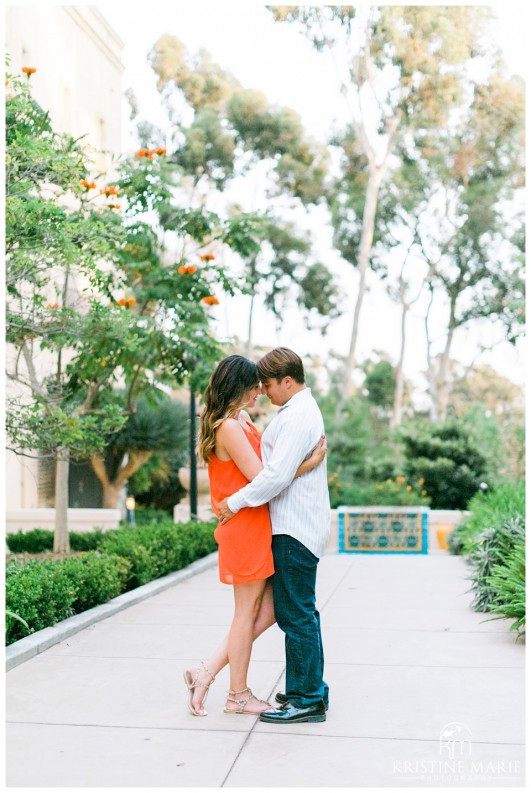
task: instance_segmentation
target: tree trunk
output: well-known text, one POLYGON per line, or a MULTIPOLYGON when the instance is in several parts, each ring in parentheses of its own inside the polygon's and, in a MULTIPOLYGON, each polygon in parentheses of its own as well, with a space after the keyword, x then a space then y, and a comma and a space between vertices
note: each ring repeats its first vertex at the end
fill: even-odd
POLYGON ((95 453, 89 458, 89 462, 93 470, 97 476, 102 486, 103 492, 103 508, 119 508, 120 504, 120 493, 122 488, 130 477, 152 456, 153 452, 143 450, 130 452, 128 461, 118 472, 115 479, 111 482, 108 477, 103 456, 99 453, 95 453))
POLYGON ((55 514, 54 553, 65 554, 70 552, 68 525, 68 493, 69 471, 69 451, 63 447, 58 447, 57 452, 55 486, 55 514))
MULTIPOLYGON (((437 395, 438 407, 437 411, 440 420, 445 421, 447 417, 448 407, 450 392, 450 384, 448 380, 448 367, 450 356, 450 351, 455 329, 454 325, 450 324, 445 349, 440 360, 438 382, 438 391, 437 395)), ((450 321, 452 322, 453 316, 450 321)))
POLYGON ((367 187, 363 218, 363 225, 358 262, 359 266, 359 281, 358 294, 355 307, 349 352, 346 360, 342 383, 340 398, 338 402, 338 414, 349 395, 352 376, 356 361, 356 351, 361 310, 366 288, 365 284, 367 271, 368 270, 373 239, 376 210, 379 190, 384 171, 380 167, 371 171, 367 187))
POLYGON ((118 509, 120 506, 120 494, 122 489, 122 485, 117 486, 113 483, 108 482, 105 484, 102 483, 103 491, 103 508, 110 509, 118 509))
POLYGON ((248 320, 248 325, 247 340, 245 350, 245 356, 250 358, 252 349, 252 326, 254 309, 254 305, 255 295, 253 291, 251 298, 248 320))
POLYGON ((401 328, 401 344, 400 355, 396 370, 396 376, 394 396, 393 409, 390 424, 391 430, 402 422, 403 397, 404 389, 403 364, 405 355, 406 337, 406 320, 409 307, 408 303, 403 303, 402 309, 401 328))

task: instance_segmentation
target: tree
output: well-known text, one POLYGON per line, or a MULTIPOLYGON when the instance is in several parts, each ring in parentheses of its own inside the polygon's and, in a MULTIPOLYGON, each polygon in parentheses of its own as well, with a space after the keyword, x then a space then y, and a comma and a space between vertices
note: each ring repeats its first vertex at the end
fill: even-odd
MULTIPOLYGON (((250 350, 255 299, 261 292, 266 307, 278 316, 283 298, 294 295, 308 323, 315 322, 323 327, 322 319, 326 314, 328 321, 336 315, 336 292, 331 274, 322 263, 309 261, 311 245, 309 238, 301 233, 287 216, 286 198, 297 198, 297 204, 306 206, 322 200, 324 179, 328 165, 327 150, 308 137, 297 114, 290 109, 271 106, 261 92, 245 88, 202 50, 193 56, 175 36, 164 35, 157 40, 150 54, 150 62, 155 73, 171 126, 171 158, 183 176, 181 182, 189 185, 189 200, 203 206, 219 205, 220 199, 237 189, 238 179, 252 177, 255 186, 251 208, 278 200, 283 218, 275 207, 265 215, 261 231, 262 249, 242 259, 248 292, 251 296, 247 350, 250 350)), ((147 133, 143 144, 153 145, 155 130, 139 124, 139 131, 147 133)), ((228 200, 228 212, 232 211, 235 202, 228 200)))
POLYGON ((130 415, 121 430, 109 438, 105 450, 105 458, 102 452, 96 452, 90 456, 90 463, 103 487, 103 508, 118 508, 121 490, 127 481, 156 453, 169 453, 181 448, 187 448, 188 430, 187 412, 182 404, 163 398, 153 406, 146 397, 142 396, 137 401, 134 413, 130 415))
POLYGON ((31 454, 35 449, 53 456, 56 461, 56 516, 54 550, 61 553, 68 550, 67 512, 69 455, 82 456, 102 447, 102 433, 119 429, 124 419, 116 408, 101 413, 94 407, 98 392, 108 386, 113 371, 93 363, 94 375, 89 386, 82 392, 71 387, 72 356, 81 355, 96 362, 99 348, 129 342, 132 328, 125 317, 111 321, 111 310, 101 304, 101 295, 109 292, 116 279, 104 266, 116 260, 121 238, 121 226, 107 193, 100 204, 87 198, 93 186, 87 180, 87 161, 80 144, 69 136, 55 134, 48 116, 32 98, 29 88, 30 71, 25 85, 17 76, 9 75, 10 89, 6 107, 6 340, 10 344, 7 375, 10 384, 7 408, 7 429, 12 448, 20 453, 31 454))
POLYGON ((339 86, 347 104, 350 122, 344 132, 333 137, 341 157, 340 172, 330 193, 330 200, 336 246, 346 260, 359 269, 359 283, 349 351, 344 372, 341 401, 348 397, 355 361, 361 313, 376 230, 380 190, 394 169, 393 154, 406 136, 414 136, 419 143, 429 137, 431 130, 445 127, 453 109, 458 107, 462 96, 463 66, 480 51, 479 38, 484 10, 472 7, 373 7, 365 13, 352 6, 272 6, 271 10, 276 20, 297 25, 308 37, 317 50, 331 52, 338 69, 339 86))
POLYGON ((329 272, 321 262, 308 263, 311 247, 311 241, 296 230, 293 223, 274 218, 266 218, 261 230, 262 244, 259 252, 245 259, 245 278, 251 297, 246 348, 246 355, 250 355, 252 348, 252 327, 255 299, 261 292, 265 305, 273 314, 280 324, 289 300, 293 298, 294 290, 297 304, 305 312, 307 325, 329 322, 338 316, 337 302, 338 296, 337 288, 331 279, 329 272))
POLYGON ((404 426, 400 433, 403 442, 406 461, 406 474, 413 479, 422 479, 433 509, 466 509, 469 500, 479 491, 479 487, 485 473, 486 462, 484 457, 471 442, 468 432, 461 424, 454 421, 443 423, 412 427, 404 426))
POLYGON ((443 200, 445 209, 437 224, 420 222, 419 247, 432 272, 430 283, 433 298, 443 293, 448 307, 446 336, 441 354, 434 359, 429 331, 430 300, 426 317, 428 349, 428 375, 432 397, 432 419, 444 419, 447 414, 450 384, 448 373, 449 360, 456 332, 469 324, 484 321, 501 325, 503 335, 500 340, 508 339, 514 343, 522 330, 523 304, 523 265, 520 243, 522 227, 518 214, 514 214, 514 198, 522 179, 522 141, 524 98, 520 85, 513 80, 505 81, 495 74, 487 85, 476 85, 469 109, 456 129, 441 131, 437 156, 428 158, 427 164, 435 189, 429 206, 432 220, 434 207, 443 200))
POLYGON ((224 221, 214 213, 173 204, 175 169, 165 165, 165 148, 139 151, 119 164, 120 179, 99 189, 88 175, 88 162, 79 143, 54 133, 47 116, 32 99, 27 86, 13 80, 16 92, 8 102, 6 127, 7 201, 7 338, 15 350, 8 375, 12 381, 30 389, 31 398, 14 391, 8 414, 8 430, 16 451, 43 450, 57 457, 55 551, 67 552, 68 462, 70 455, 81 458, 103 452, 108 435, 121 429, 141 393, 158 391, 165 383, 174 387, 195 373, 199 359, 205 365, 219 357, 220 348, 210 332, 211 307, 221 302, 214 292, 233 292, 238 287, 222 268, 212 263, 215 254, 204 252, 206 246, 230 247, 246 256, 257 248, 255 218, 238 213, 224 221), (164 234, 170 230, 181 250, 174 252, 164 245, 164 234), (113 388, 118 385, 125 389, 125 399, 120 401, 113 388), (42 349, 51 354, 41 361, 42 349))

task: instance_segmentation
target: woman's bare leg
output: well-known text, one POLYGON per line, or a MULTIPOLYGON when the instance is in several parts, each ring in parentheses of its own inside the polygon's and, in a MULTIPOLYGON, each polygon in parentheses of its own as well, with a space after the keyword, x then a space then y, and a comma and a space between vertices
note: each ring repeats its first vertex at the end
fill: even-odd
MULTIPOLYGON (((258 612, 252 626, 252 642, 275 622, 271 582, 267 579, 261 598, 258 612)), ((214 676, 229 663, 229 644, 230 630, 204 665, 214 676)), ((199 683, 208 684, 212 681, 210 676, 200 667, 193 667, 190 671, 199 683)), ((196 709, 200 709, 201 704, 205 696, 205 688, 198 688, 194 691, 193 704, 196 709)), ((236 690, 232 684, 232 679, 230 689, 236 690)))

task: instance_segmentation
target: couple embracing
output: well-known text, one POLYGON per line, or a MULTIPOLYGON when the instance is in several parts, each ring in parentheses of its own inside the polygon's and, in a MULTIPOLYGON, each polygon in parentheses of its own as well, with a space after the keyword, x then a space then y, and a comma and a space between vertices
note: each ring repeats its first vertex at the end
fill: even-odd
POLYGON ((324 659, 319 616, 315 600, 317 564, 328 542, 330 515, 325 456, 327 449, 322 416, 310 389, 305 384, 303 364, 298 355, 285 347, 270 351, 256 364, 241 356, 232 355, 217 364, 205 393, 198 448, 200 456, 208 466, 213 509, 220 521, 214 534, 219 547, 219 573, 221 582, 233 585, 235 610, 229 633, 205 664, 186 670, 184 674, 189 693, 189 709, 194 716, 206 716, 204 703, 214 677, 228 662, 230 669, 230 685, 224 713, 258 715, 261 721, 274 723, 325 722, 328 705, 328 685, 323 681, 324 659), (286 692, 276 694, 277 708, 253 695, 247 680, 253 640, 276 622, 285 635, 286 692), (259 394, 266 394, 279 409, 261 437, 244 408, 253 407, 259 394))

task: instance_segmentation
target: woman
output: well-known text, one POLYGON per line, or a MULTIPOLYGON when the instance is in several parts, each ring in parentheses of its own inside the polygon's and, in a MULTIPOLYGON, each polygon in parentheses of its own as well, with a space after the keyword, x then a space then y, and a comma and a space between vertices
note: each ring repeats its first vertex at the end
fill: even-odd
MULTIPOLYGON (((268 505, 244 509, 225 525, 218 524, 214 535, 219 547, 219 573, 221 582, 233 585, 235 608, 232 624, 227 636, 206 664, 186 670, 184 676, 189 692, 189 709, 194 716, 207 716, 204 705, 210 685, 219 671, 229 662, 230 668, 230 688, 223 712, 256 715, 271 708, 270 704, 255 697, 246 682, 253 640, 275 622, 271 585, 268 579, 274 572, 271 544, 271 528, 268 505)), ((234 355, 221 361, 214 370, 205 393, 205 406, 201 419, 198 448, 201 459, 208 464, 212 507, 217 516, 219 502, 251 481, 261 470, 260 435, 243 408, 254 406, 261 389, 256 365, 242 356, 234 355)), ((299 476, 320 464, 326 454, 326 442, 323 438, 308 460, 304 461, 295 474, 299 476)))

